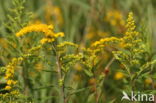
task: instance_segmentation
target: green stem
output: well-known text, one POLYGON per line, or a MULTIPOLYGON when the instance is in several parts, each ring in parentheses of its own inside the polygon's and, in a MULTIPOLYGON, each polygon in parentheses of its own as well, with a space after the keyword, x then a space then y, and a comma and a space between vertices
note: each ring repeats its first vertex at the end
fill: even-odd
MULTIPOLYGON (((105 67, 105 70, 108 69, 115 60, 114 56, 108 63, 105 67)), ((101 95, 102 91, 99 91, 99 92, 96 98, 96 103, 98 103, 101 95)), ((101 84, 100 87, 100 89, 104 81, 103 79, 100 84, 101 84)), ((97 85, 95 86, 97 87, 97 85)), ((97 89, 98 88, 96 88, 96 89, 97 89)))
MULTIPOLYGON (((56 63, 57 67, 58 79, 61 80, 62 80, 63 76, 62 75, 61 65, 60 60, 60 56, 57 52, 53 44, 52 46, 55 52, 56 56, 56 63)), ((60 86, 60 88, 61 98, 60 103, 66 103, 66 100, 64 88, 64 81, 62 86, 60 86)))

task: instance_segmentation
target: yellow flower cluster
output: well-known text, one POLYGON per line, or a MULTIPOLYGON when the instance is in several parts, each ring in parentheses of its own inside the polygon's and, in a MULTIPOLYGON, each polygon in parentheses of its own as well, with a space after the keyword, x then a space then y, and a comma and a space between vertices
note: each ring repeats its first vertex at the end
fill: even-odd
POLYGON ((153 81, 152 78, 146 78, 145 80, 145 84, 148 85, 152 84, 153 81))
POLYGON ((64 36, 64 33, 62 32, 58 33, 57 33, 50 37, 51 36, 48 36, 40 40, 41 45, 42 44, 49 43, 55 41, 55 38, 62 37, 64 36))
POLYGON ((136 27, 135 24, 135 22, 133 16, 133 12, 130 12, 128 16, 127 23, 126 25, 127 31, 134 31, 136 27))
POLYGON ((63 70, 66 72, 70 69, 68 68, 74 65, 79 61, 81 61, 82 57, 83 59, 83 54, 81 53, 77 54, 70 54, 65 56, 60 59, 62 62, 65 60, 69 60, 68 61, 67 63, 63 63, 62 65, 63 66, 63 70))
POLYGON ((116 80, 119 80, 124 78, 124 74, 121 72, 116 72, 114 76, 115 81, 116 80))
POLYGON ((14 96, 18 97, 19 95, 19 91, 15 90, 13 91, 9 92, 11 93, 0 94, 0 97, 7 98, 13 96, 14 96))
POLYGON ((37 51, 38 50, 42 48, 42 46, 40 45, 33 47, 30 49, 29 48, 29 52, 37 51))
POLYGON ((59 48, 61 48, 69 45, 70 46, 76 47, 77 49, 78 45, 71 42, 68 42, 66 41, 56 46, 59 48))
POLYGON ((127 22, 126 26, 127 30, 123 39, 124 43, 126 44, 125 47, 128 46, 128 47, 133 45, 133 46, 138 43, 143 41, 138 37, 140 36, 139 32, 135 31, 136 26, 135 23, 135 22, 133 18, 133 14, 131 11, 128 16, 127 22), (125 43, 126 42, 128 43, 125 43))
POLYGON ((18 82, 14 80, 13 81, 15 69, 17 64, 22 61, 23 61, 23 58, 21 57, 18 58, 13 58, 12 60, 6 67, 5 79, 7 80, 7 86, 4 88, 7 90, 11 90, 13 86, 18 82))
POLYGON ((116 42, 120 41, 120 39, 115 37, 112 37, 108 38, 104 38, 100 40, 93 43, 92 46, 93 47, 95 47, 99 45, 103 45, 104 47, 104 44, 111 42, 116 42))
POLYGON ((40 41, 42 45, 43 44, 47 42, 52 42, 56 39, 54 38, 63 37, 64 35, 65 34, 61 32, 57 33, 54 33, 53 28, 53 26, 52 25, 40 24, 32 24, 34 25, 27 26, 21 29, 20 31, 16 33, 16 36, 19 37, 31 32, 41 32, 45 34, 45 37, 40 41))
POLYGON ((135 22, 133 17, 133 13, 131 11, 128 16, 127 22, 126 26, 127 30, 124 37, 123 36, 123 41, 125 45, 126 48, 126 45, 129 49, 130 46, 134 46, 139 43, 142 42, 141 38, 140 37, 140 33, 136 31, 135 30, 136 27, 135 22))
MULTIPOLYGON (((135 55, 133 56, 138 55, 139 55, 144 52, 145 52, 145 45, 143 43, 141 34, 135 30, 136 27, 135 22, 133 17, 133 13, 131 11, 128 16, 127 23, 126 27, 127 29, 125 36, 123 39, 123 41, 125 44, 124 48, 128 49, 126 48, 131 48, 131 53, 132 53, 135 55)), ((132 61, 136 62, 140 62, 135 59, 133 60, 131 61, 134 62, 132 61)))
POLYGON ((101 48, 91 49, 93 48, 83 48, 83 50, 84 58, 83 56, 84 60, 83 59, 82 64, 89 68, 89 69, 93 69, 92 68, 98 61, 97 60, 98 56, 97 55, 101 50, 101 48))
POLYGON ((144 56, 140 56, 144 54, 142 53, 146 52, 145 48, 145 43, 144 45, 143 40, 141 34, 135 30, 136 27, 135 22, 133 17, 133 13, 131 11, 128 16, 126 27, 127 29, 124 37, 122 38, 121 39, 121 44, 120 44, 122 48, 126 51, 128 52, 119 51, 115 51, 113 52, 115 55, 116 59, 120 60, 121 61, 125 61, 123 62, 127 64, 126 65, 136 66, 137 64, 137 66, 141 65, 140 63, 140 59, 142 58, 139 58, 144 56))
POLYGON ((29 26, 27 26, 23 28, 18 32, 16 34, 17 37, 19 37, 31 32, 42 32, 47 36, 52 36, 55 34, 51 31, 53 30, 53 26, 52 25, 40 24, 33 24, 29 26))
POLYGON ((107 18, 105 18, 107 22, 109 22, 112 26, 116 26, 121 25, 119 26, 124 26, 125 22, 124 22, 122 13, 120 11, 116 10, 112 10, 112 11, 107 12, 106 17, 107 18))

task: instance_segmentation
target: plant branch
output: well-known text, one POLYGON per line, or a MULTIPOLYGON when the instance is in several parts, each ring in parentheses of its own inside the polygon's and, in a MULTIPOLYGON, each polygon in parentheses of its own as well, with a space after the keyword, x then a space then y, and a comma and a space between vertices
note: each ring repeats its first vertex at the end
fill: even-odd
MULTIPOLYGON (((60 60, 60 56, 57 52, 53 44, 52 46, 55 52, 56 56, 56 63, 57 67, 58 79, 61 80, 62 80, 62 76, 63 78, 62 73, 60 60)), ((64 91, 64 81, 62 86, 60 86, 61 98, 62 96, 61 100, 61 103, 66 103, 66 99, 64 91)))

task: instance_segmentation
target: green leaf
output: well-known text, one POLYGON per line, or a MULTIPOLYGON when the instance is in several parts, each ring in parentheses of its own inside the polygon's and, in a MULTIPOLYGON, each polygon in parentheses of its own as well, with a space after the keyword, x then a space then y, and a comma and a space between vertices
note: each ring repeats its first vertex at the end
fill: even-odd
POLYGON ((85 74, 89 76, 90 77, 94 76, 92 75, 94 74, 90 71, 86 69, 84 69, 85 74))
POLYGON ((87 87, 79 89, 76 90, 69 94, 71 95, 84 91, 87 89, 91 88, 91 86, 90 86, 88 87, 87 87))
POLYGON ((114 99, 109 102, 110 103, 115 103, 116 99, 114 99))

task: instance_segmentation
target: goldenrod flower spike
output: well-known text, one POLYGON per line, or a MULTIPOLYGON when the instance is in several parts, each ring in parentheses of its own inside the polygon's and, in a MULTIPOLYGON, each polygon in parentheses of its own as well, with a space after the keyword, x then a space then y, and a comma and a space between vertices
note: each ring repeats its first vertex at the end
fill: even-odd
POLYGON ((135 27, 135 22, 133 16, 133 12, 130 12, 128 16, 126 27, 128 31, 132 31, 135 30, 136 26, 135 27))
POLYGON ((21 57, 17 58, 13 58, 10 63, 6 66, 6 71, 4 79, 5 78, 7 82, 7 86, 3 89, 7 90, 11 90, 14 86, 15 85, 17 84, 17 81, 14 80, 14 74, 16 66, 19 62, 23 61, 23 58, 21 57))
POLYGON ((109 37, 111 38, 106 38, 100 39, 100 40, 93 43, 92 46, 93 47, 95 47, 99 45, 103 45, 108 42, 113 42, 120 41, 120 39, 116 37, 109 37))
POLYGON ((53 25, 39 24, 32 24, 34 25, 27 26, 23 28, 18 32, 16 34, 17 37, 19 37, 31 32, 41 32, 45 34, 45 37, 42 39, 41 39, 40 43, 43 44, 47 42, 52 42, 56 39, 54 38, 63 37, 64 35, 64 33, 63 32, 55 33, 54 34, 53 27, 54 29, 53 25))
POLYGON ((135 22, 133 17, 133 13, 131 11, 128 16, 127 22, 126 26, 127 30, 124 37, 123 38, 123 42, 124 46, 122 47, 127 48, 132 47, 139 43, 143 42, 142 41, 140 37, 141 36, 140 33, 135 30, 136 27, 135 22))
POLYGON ((17 37, 19 37, 31 32, 42 32, 47 36, 55 34, 52 32, 53 28, 53 26, 52 25, 40 24, 32 24, 34 25, 27 26, 23 28, 18 32, 16 34, 17 37))
POLYGON ((66 42, 61 43, 58 45, 56 46, 59 48, 61 48, 67 46, 67 45, 72 46, 77 48, 78 46, 78 45, 71 42, 70 42, 64 41, 66 42))

